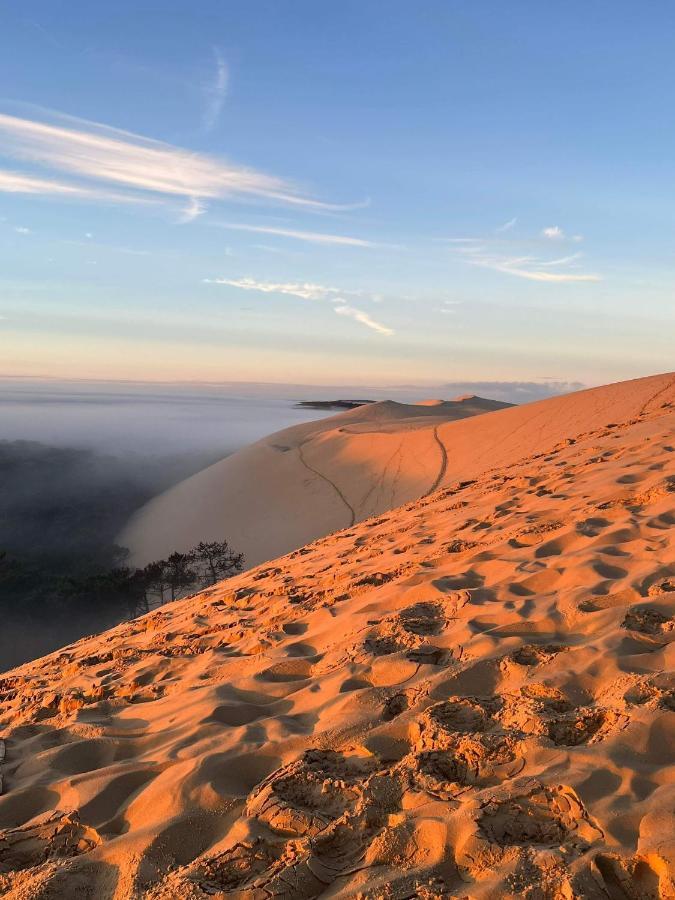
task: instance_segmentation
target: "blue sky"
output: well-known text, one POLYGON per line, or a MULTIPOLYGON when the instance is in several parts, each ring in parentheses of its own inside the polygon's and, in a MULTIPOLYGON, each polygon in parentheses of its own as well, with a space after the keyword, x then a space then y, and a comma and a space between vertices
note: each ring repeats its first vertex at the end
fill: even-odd
POLYGON ((0 375, 127 379, 396 384, 476 380, 555 380, 598 383, 671 369, 675 334, 673 188, 674 6, 657 0, 644 9, 631 2, 351 2, 172 2, 150 5, 28 1, 3 6, 0 52, 0 375))

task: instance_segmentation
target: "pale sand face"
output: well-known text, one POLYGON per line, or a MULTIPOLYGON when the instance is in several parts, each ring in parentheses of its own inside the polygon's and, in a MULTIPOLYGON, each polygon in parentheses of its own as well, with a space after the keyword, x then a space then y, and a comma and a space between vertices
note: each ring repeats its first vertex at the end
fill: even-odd
POLYGON ((193 547, 196 534, 206 541, 227 539, 238 552, 243 552, 248 567, 273 559, 322 536, 416 498, 433 489, 443 468, 444 452, 437 439, 437 428, 449 421, 461 420, 508 405, 476 397, 464 401, 435 404, 404 404, 388 401, 372 404, 319 421, 294 426, 274 434, 205 469, 153 500, 138 512, 119 537, 119 543, 131 549, 134 563, 141 566, 177 550, 193 547))
POLYGON ((675 642, 675 379, 673 375, 619 385, 439 427, 448 458, 438 491, 347 529, 220 585, 9 673, 2 679, 5 793, 0 802, 0 885, 9 897, 202 898, 206 895, 240 897, 607 897, 671 897, 675 895, 675 642))

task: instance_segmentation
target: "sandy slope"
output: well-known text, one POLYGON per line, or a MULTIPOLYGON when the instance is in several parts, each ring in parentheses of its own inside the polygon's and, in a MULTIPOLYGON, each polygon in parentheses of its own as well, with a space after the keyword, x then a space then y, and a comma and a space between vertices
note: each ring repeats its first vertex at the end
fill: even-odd
MULTIPOLYGON (((418 897, 640 900, 675 897, 675 374, 577 396, 576 414, 548 400, 550 413, 567 416, 564 436, 545 413, 520 421, 521 457, 329 537, 214 588, 11 672, 2 679, 5 792, 0 807, 0 887, 10 898, 295 898, 418 897)), ((513 427, 499 444, 516 452, 513 427)))
POLYGON ((554 443, 567 435, 592 428, 599 419, 624 421, 638 414, 667 383, 667 376, 657 376, 509 408, 498 402, 469 397, 456 402, 410 405, 382 402, 278 432, 193 476, 144 506, 121 534, 118 541, 131 549, 133 562, 138 565, 166 556, 176 549, 188 549, 200 540, 228 540, 236 550, 244 553, 248 567, 270 560, 325 535, 418 498, 451 481, 475 477, 489 467, 510 464, 540 442, 554 443))
POLYGON ((444 450, 435 436, 438 425, 509 406, 501 402, 468 396, 455 401, 430 401, 416 405, 383 401, 280 431, 203 470, 150 502, 137 513, 121 535, 118 542, 131 549, 134 562, 139 565, 191 547, 200 540, 229 540, 234 549, 244 553, 248 567, 289 552, 317 538, 420 496, 434 487, 444 465, 444 450))

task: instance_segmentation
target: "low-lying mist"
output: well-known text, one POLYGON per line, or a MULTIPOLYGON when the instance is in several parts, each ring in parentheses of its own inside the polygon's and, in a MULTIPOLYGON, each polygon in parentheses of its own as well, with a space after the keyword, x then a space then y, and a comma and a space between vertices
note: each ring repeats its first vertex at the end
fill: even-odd
MULTIPOLYGON (((50 651, 85 634, 107 627, 122 619, 127 611, 83 590, 94 577, 126 565, 125 550, 116 545, 116 537, 135 510, 173 484, 271 431, 322 416, 316 410, 296 409, 291 399, 226 396, 222 390, 161 386, 30 383, 11 382, 0 395, 0 671, 50 651)), ((222 535, 235 546, 237 537, 222 535)))

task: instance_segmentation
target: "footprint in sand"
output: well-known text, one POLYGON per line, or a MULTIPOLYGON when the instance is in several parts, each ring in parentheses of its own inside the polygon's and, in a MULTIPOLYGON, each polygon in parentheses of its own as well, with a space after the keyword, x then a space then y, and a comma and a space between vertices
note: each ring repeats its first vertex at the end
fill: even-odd
POLYGON ((50 812, 33 821, 29 824, 19 828, 0 831, 0 868, 5 872, 13 872, 39 865, 50 860, 73 858, 89 852, 101 843, 101 838, 94 829, 81 823, 77 813, 50 812))
POLYGON ((275 832, 287 835, 314 836, 356 804, 363 795, 367 780, 379 767, 379 761, 374 756, 350 756, 338 751, 308 750, 299 760, 281 768, 268 777, 250 796, 247 806, 247 815, 263 822, 275 832))

